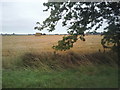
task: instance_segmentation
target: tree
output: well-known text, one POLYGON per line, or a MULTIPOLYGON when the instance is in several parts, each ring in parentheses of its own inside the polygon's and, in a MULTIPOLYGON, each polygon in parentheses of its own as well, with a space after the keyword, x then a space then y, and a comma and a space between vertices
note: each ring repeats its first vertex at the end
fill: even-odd
POLYGON ((41 24, 38 22, 36 23, 40 25, 34 28, 42 31, 44 28, 48 28, 46 29, 51 32, 56 29, 55 28, 55 27, 60 20, 62 19, 62 26, 65 26, 69 29, 67 29, 69 36, 65 36, 64 35, 63 40, 58 41, 58 45, 52 47, 55 49, 58 50, 67 50, 73 47, 73 43, 80 39, 83 41, 85 41, 84 35, 85 36, 84 32, 87 31, 91 30, 94 26, 95 27, 95 31, 102 26, 103 22, 105 22, 109 25, 103 29, 107 31, 103 33, 104 36, 102 40, 101 39, 101 44, 105 47, 111 48, 116 51, 118 52, 118 56, 120 57, 120 53, 119 55, 120 49, 120 2, 72 2, 69 1, 65 2, 52 2, 44 3, 43 5, 47 7, 47 9, 43 11, 50 11, 50 15, 44 22, 43 20, 43 24, 41 24), (112 46, 109 45, 113 44, 112 45, 112 46))

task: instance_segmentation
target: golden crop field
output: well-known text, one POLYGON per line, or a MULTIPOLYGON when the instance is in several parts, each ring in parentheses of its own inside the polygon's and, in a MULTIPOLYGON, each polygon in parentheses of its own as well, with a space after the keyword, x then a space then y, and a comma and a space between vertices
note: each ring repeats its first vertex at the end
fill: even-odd
MULTIPOLYGON (((52 48, 52 46, 57 44, 57 41, 62 39, 63 35, 47 35, 45 36, 2 36, 2 56, 8 57, 11 56, 9 57, 15 56, 28 52, 38 52, 36 53, 43 52, 48 52, 55 51, 52 48)), ((84 53, 89 53, 98 51, 100 49, 102 52, 103 50, 103 48, 100 42, 101 42, 102 37, 99 35, 88 35, 90 36, 85 36, 86 41, 84 42, 80 40, 78 40, 75 44, 74 42, 74 47, 71 49, 67 51, 72 51, 84 53)))
MULTIPOLYGON (((63 35, 47 35, 45 36, 2 36, 2 56, 5 57, 13 57, 18 56, 27 52, 34 52, 38 53, 43 52, 50 52, 55 50, 51 48, 53 47, 52 46, 57 44, 57 41, 62 39, 63 35)), ((68 51, 72 51, 84 53, 91 53, 96 52, 100 49, 102 52, 103 50, 103 46, 102 48, 101 41, 102 37, 99 35, 88 35, 90 36, 85 36, 86 41, 85 42, 80 40, 78 40, 75 44, 74 42, 74 47, 71 49, 67 51, 68 53, 68 51)), ((61 52, 61 53, 65 53, 65 52, 61 52)))

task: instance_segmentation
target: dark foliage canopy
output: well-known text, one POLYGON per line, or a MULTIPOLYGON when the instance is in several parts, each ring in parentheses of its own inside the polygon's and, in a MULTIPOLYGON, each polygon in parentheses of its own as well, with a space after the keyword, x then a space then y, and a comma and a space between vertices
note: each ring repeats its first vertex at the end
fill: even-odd
POLYGON ((44 20, 42 24, 38 22, 37 21, 38 26, 34 29, 42 30, 46 28, 47 30, 51 32, 54 30, 55 30, 55 26, 57 25, 58 21, 62 20, 62 26, 67 27, 67 31, 69 35, 63 37, 63 40, 58 41, 58 45, 52 47, 55 49, 58 50, 66 50, 70 49, 77 40, 80 39, 83 41, 85 41, 84 35, 85 37, 85 31, 89 31, 94 27, 95 27, 95 31, 100 28, 103 24, 103 22, 105 22, 109 25, 104 28, 104 30, 105 30, 102 35, 104 35, 103 39, 101 40, 101 44, 102 44, 104 48, 111 48, 119 52, 120 50, 120 2, 72 2, 69 1, 65 2, 52 2, 44 3, 43 5, 47 7, 47 9, 43 11, 50 11, 50 16, 44 20))

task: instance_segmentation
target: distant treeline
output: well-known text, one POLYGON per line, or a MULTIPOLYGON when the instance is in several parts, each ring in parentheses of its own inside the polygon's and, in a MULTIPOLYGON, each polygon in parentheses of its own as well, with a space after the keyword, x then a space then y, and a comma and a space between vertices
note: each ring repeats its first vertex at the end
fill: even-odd
POLYGON ((34 34, 0 34, 3 36, 8 36, 19 35, 36 35, 34 34))
MULTIPOLYGON (((15 36, 19 35, 17 36, 22 35, 37 35, 35 34, 0 34, 0 35, 5 36, 10 36, 17 35, 15 36)), ((41 34, 42 35, 68 35, 66 34, 43 34, 45 33, 41 34)))
MULTIPOLYGON (((17 36, 22 35, 37 35, 35 34, 14 34, 16 33, 10 34, 3 34, 1 33, 0 35, 5 36, 10 36, 17 35, 15 36, 19 35, 17 36)), ((101 35, 103 33, 99 32, 89 32, 85 33, 85 35, 101 35)), ((69 35, 67 34, 47 34, 43 33, 40 35, 69 35)))

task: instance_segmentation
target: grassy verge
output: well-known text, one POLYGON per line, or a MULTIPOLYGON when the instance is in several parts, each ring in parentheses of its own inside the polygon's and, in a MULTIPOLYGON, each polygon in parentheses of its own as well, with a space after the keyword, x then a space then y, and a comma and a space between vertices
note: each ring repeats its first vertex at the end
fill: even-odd
POLYGON ((18 58, 16 58, 12 61, 8 60, 10 59, 4 61, 3 64, 3 71, 2 76, 3 74, 2 82, 3 80, 2 84, 3 88, 117 88, 118 86, 118 76, 117 59, 116 54, 110 52, 106 53, 96 52, 97 53, 86 54, 82 54, 78 53, 70 52, 66 54, 61 54, 53 52, 54 53, 48 52, 44 53, 39 53, 41 54, 33 53, 27 53, 22 56, 18 58))
POLYGON ((3 88, 117 88, 118 86, 118 75, 117 71, 118 71, 116 67, 112 67, 103 65, 99 66, 93 66, 87 65, 89 66, 81 66, 77 68, 65 69, 67 70, 59 71, 41 71, 37 69, 25 69, 27 70, 19 69, 14 70, 8 69, 4 69, 3 72, 3 88))

